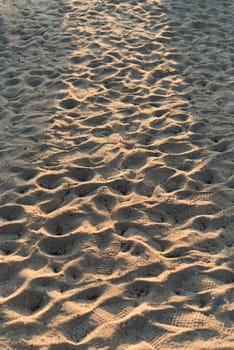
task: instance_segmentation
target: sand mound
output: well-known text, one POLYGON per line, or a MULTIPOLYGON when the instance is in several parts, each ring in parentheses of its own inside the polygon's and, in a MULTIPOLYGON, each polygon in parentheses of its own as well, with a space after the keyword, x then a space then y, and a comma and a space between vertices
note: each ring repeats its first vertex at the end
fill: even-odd
POLYGON ((102 349, 133 350, 162 349, 233 349, 234 262, 233 239, 233 112, 233 27, 234 5, 232 0, 195 1, 149 0, 141 1, 5 0, 0 3, 0 83, 1 87, 0 106, 1 179, 0 206, 0 348, 15 350, 38 349, 47 350, 102 349))

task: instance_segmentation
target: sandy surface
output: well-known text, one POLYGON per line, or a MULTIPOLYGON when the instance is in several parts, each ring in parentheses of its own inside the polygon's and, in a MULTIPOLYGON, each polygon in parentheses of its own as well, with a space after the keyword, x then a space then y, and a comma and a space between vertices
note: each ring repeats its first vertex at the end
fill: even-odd
POLYGON ((0 221, 0 350, 70 350, 74 349, 131 350, 166 349, 233 350, 234 292, 233 208, 234 194, 233 162, 234 70, 234 0, 191 1, 175 0, 84 1, 60 0, 0 0, 0 221))

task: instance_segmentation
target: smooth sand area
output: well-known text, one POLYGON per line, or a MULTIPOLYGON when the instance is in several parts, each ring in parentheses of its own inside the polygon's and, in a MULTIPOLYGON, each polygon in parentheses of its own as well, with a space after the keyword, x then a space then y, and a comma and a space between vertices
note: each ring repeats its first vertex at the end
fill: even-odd
POLYGON ((234 145, 234 8, 233 0, 39 0, 0 0, 0 291, 0 350, 127 350, 230 350, 234 348, 234 234, 234 180, 233 173, 234 145))

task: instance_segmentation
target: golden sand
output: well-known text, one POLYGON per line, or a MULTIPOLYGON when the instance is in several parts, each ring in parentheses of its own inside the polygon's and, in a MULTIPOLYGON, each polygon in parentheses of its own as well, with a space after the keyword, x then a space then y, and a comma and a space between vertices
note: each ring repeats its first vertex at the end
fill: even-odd
POLYGON ((234 2, 230 0, 195 1, 173 0, 110 1, 34 0, 0 0, 0 145, 0 305, 0 349, 11 350, 126 350, 173 350, 230 350, 234 348, 233 325, 234 316, 233 185, 233 125, 234 107, 233 32, 234 2))

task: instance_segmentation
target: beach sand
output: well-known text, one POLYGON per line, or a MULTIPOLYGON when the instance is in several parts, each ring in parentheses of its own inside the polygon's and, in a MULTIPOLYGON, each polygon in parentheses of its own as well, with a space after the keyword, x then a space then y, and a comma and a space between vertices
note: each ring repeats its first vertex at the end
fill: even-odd
POLYGON ((0 204, 0 350, 95 350, 142 350, 155 349, 231 350, 234 346, 234 254, 233 245, 234 209, 233 145, 234 87, 234 0, 191 1, 177 0, 91 0, 0 0, 0 204))

